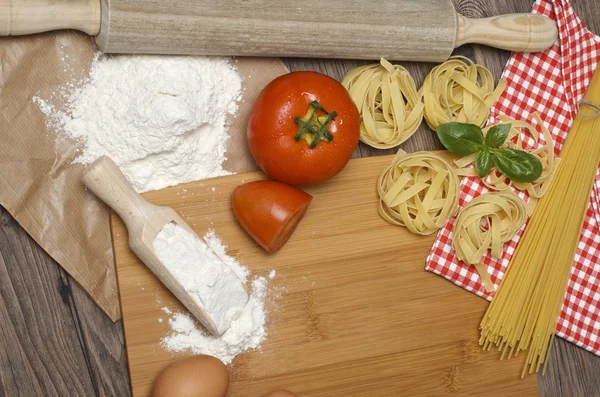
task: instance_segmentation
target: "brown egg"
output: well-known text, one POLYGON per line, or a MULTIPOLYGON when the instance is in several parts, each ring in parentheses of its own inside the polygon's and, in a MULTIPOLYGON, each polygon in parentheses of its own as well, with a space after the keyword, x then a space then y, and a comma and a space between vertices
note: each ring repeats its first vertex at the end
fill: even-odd
POLYGON ((229 383, 229 374, 226 366, 218 359, 214 357, 206 355, 197 355, 180 359, 167 366, 157 377, 154 383, 152 393, 152 397, 224 397, 228 389, 229 383))
POLYGON ((265 397, 297 397, 297 395, 289 391, 285 390, 278 390, 276 391, 272 391, 263 396, 265 397))

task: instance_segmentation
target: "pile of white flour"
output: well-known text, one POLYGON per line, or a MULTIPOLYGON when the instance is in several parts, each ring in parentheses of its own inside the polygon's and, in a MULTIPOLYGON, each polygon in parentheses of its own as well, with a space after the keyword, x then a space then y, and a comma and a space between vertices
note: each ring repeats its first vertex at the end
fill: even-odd
POLYGON ((238 271, 239 275, 202 240, 182 227, 172 222, 163 227, 154 240, 153 247, 158 258, 170 273, 181 285, 194 302, 204 310, 214 323, 218 332, 222 334, 240 314, 248 301, 248 297, 243 284, 246 280, 247 272, 238 271))
POLYGON ((88 164, 104 154, 112 158, 139 192, 148 191, 195 180, 227 174, 222 165, 225 158, 228 116, 237 113, 237 103, 241 98, 241 78, 228 59, 195 57, 135 56, 95 57, 89 78, 69 90, 66 109, 62 110, 53 105, 51 98, 33 98, 47 118, 49 126, 70 138, 78 140, 82 146, 80 155, 74 162, 88 164))
MULTIPOLYGON (((266 294, 267 280, 263 277, 257 277, 252 281, 249 300, 242 310, 238 317, 231 322, 231 327, 219 338, 212 336, 187 313, 173 313, 167 308, 163 308, 164 312, 171 315, 169 322, 172 332, 162 340, 162 344, 165 349, 171 351, 190 351, 195 354, 207 354, 218 358, 227 365, 242 351, 259 347, 266 334, 265 325, 266 320, 264 303, 266 294)), ((226 247, 213 231, 209 231, 203 238, 206 243, 238 277, 245 281, 248 275, 248 269, 242 265, 234 258, 226 254, 226 247)), ((222 293, 227 294, 226 288, 222 293)))

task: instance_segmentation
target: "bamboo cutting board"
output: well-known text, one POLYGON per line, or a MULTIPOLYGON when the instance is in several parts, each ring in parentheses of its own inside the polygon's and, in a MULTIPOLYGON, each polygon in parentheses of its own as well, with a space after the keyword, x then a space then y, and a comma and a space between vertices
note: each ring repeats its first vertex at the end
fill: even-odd
MULTIPOLYGON (((500 362, 497 352, 482 352, 477 343, 479 322, 487 306, 487 302, 424 270, 424 263, 434 238, 415 236, 404 229, 387 224, 378 217, 375 181, 379 173, 391 161, 392 155, 352 160, 341 174, 328 183, 305 189, 315 197, 306 215, 287 244, 276 254, 268 255, 237 225, 230 207, 230 195, 237 184, 263 178, 258 172, 222 177, 169 188, 143 195, 152 203, 171 206, 202 236, 210 227, 228 244, 230 252, 251 270, 253 275, 267 276, 270 270, 276 269, 276 278, 269 280, 268 311, 268 335, 260 350, 243 353, 232 362, 229 397, 259 397, 272 390, 287 388, 302 397, 403 396, 537 396, 536 376, 519 379, 524 357, 500 362)), ((160 339, 169 333, 168 316, 160 309, 165 306, 177 312, 184 309, 127 247, 127 230, 118 216, 112 216, 113 237, 133 397, 148 397, 155 375, 166 365, 183 354, 172 354, 161 349, 160 339)))

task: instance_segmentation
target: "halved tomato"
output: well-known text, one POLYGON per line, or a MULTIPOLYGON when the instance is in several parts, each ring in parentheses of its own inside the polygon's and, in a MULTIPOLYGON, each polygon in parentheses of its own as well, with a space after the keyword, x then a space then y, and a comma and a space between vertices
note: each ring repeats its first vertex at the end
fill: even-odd
POLYGON ((312 199, 312 196, 294 187, 280 182, 269 180, 250 182, 239 186, 233 191, 232 204, 234 213, 239 223, 257 243, 261 245, 267 252, 272 253, 276 251, 290 238, 298 223, 304 215, 312 199))

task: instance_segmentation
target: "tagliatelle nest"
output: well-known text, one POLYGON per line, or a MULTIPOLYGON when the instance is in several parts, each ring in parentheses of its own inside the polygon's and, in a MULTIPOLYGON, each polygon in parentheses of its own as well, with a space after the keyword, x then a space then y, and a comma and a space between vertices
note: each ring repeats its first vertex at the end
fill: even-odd
POLYGON ((407 70, 400 65, 394 65, 382 58, 379 64, 375 64, 351 69, 344 78, 342 84, 348 91, 351 97, 357 106, 361 116, 360 137, 361 141, 373 147, 382 149, 394 147, 402 143, 412 136, 422 122, 424 105, 421 101, 421 96, 417 89, 414 81, 407 70))
POLYGON ((453 231, 453 247, 459 259, 467 264, 475 266, 487 291, 494 291, 494 286, 484 265, 481 261, 487 250, 491 250, 491 255, 496 258, 501 258, 503 251, 503 244, 512 239, 525 222, 527 218, 527 209, 524 201, 511 192, 493 192, 480 195, 465 205, 458 214, 453 231))
POLYGON ((380 216, 389 223, 406 227, 414 234, 427 235, 434 233, 442 227, 448 219, 455 215, 458 209, 459 191, 459 181, 450 164, 440 157, 430 152, 419 152, 408 154, 400 150, 393 160, 391 165, 382 171, 377 182, 377 190, 380 199, 378 208, 380 216))
POLYGON ((499 80, 498 85, 494 89, 494 79, 490 71, 482 65, 475 64, 468 58, 461 56, 453 56, 447 61, 437 66, 428 74, 420 91, 425 105, 424 110, 424 118, 431 129, 436 130, 439 125, 451 122, 462 122, 474 124, 483 127, 488 118, 491 107, 496 101, 504 90, 506 83, 503 79, 499 80))
MULTIPOLYGON (((526 191, 531 199, 530 207, 534 206, 537 200, 545 194, 560 162, 560 158, 555 158, 554 149, 554 142, 548 130, 537 113, 532 113, 531 116, 541 128, 541 135, 533 125, 525 121, 513 119, 504 115, 497 116, 501 124, 512 124, 507 140, 501 147, 508 147, 514 149, 526 151, 539 159, 542 165, 542 175, 533 182, 525 183, 512 181, 502 174, 494 167, 487 176, 482 178, 482 182, 491 190, 502 191, 512 186, 519 190, 526 191), (536 144, 540 144, 540 137, 543 137, 544 144, 532 150, 528 150, 523 139, 527 135, 531 136, 536 144)), ((453 161, 457 167, 456 173, 461 176, 477 176, 475 169, 471 167, 478 153, 453 161)), ((494 125, 490 125, 483 129, 484 135, 494 125)))

